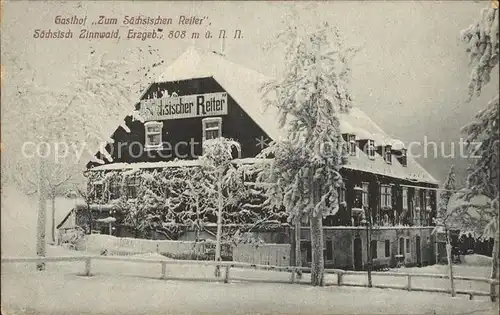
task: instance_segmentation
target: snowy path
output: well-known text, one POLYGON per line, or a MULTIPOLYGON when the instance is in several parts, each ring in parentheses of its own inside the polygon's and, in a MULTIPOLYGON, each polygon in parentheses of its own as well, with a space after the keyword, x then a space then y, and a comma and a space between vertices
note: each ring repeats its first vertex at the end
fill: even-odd
MULTIPOLYGON (((305 285, 232 281, 228 285, 221 282, 158 280, 161 270, 159 265, 154 265, 105 261, 94 261, 92 265, 92 277, 83 277, 76 275, 84 270, 83 262, 47 264, 47 272, 34 272, 34 264, 3 264, 1 281, 2 289, 2 308, 17 314, 97 314, 118 314, 199 313, 246 314, 250 313, 325 314, 495 314, 499 304, 493 304, 486 298, 477 297, 471 302, 464 295, 452 299, 449 295, 386 289, 373 289, 349 287, 333 287, 315 288, 305 285)), ((214 280, 213 267, 167 265, 167 276, 192 277, 214 280)), ((290 274, 283 272, 231 269, 231 277, 251 279, 288 281, 290 274)), ((487 276, 488 268, 480 267, 458 266, 456 272, 462 275, 487 276)), ((419 283, 415 279, 415 286, 440 287, 446 288, 446 279, 420 279, 427 282, 419 283)), ((71 251, 56 247, 48 247, 49 256, 81 255, 84 253, 71 251)), ((404 284, 405 278, 375 276, 374 283, 404 284)), ((401 271, 442 273, 445 266, 432 266, 427 268, 401 269, 401 271)), ((345 281, 352 283, 365 283, 365 276, 346 276, 345 281)), ((327 276, 327 282, 336 282, 336 276, 327 276)), ((308 282, 308 274, 302 281, 308 282)))
MULTIPOLYGON (((92 263, 92 277, 81 277, 76 275, 84 270, 83 262, 47 264, 47 272, 34 272, 34 264, 1 264, 1 305, 7 314, 161 314, 211 313, 228 314, 284 314, 476 314, 497 314, 498 304, 493 304, 485 298, 476 298, 471 302, 463 295, 453 299, 447 294, 347 287, 334 287, 314 288, 306 285, 246 282, 232 282, 228 284, 215 282, 159 280, 161 269, 159 265, 151 265, 100 261, 92 263)), ((12 193, 8 198, 2 198, 2 256, 35 256, 36 213, 34 203, 12 193)), ((168 266, 167 276, 213 278, 213 267, 168 266)), ((267 280, 289 280, 290 273, 231 269, 231 277, 267 280)), ((489 268, 474 266, 456 266, 457 275, 467 276, 488 277, 489 268)), ((439 287, 447 288, 447 280, 415 279, 414 286, 439 287)), ((400 269, 401 272, 446 273, 446 266, 432 266, 426 268, 400 269)), ((84 253, 48 246, 48 256, 84 255, 84 253)), ((374 277, 374 283, 385 283, 406 285, 404 278, 385 278, 374 277)), ((366 276, 345 276, 345 282, 366 283, 366 276)), ((336 276, 327 276, 327 282, 336 282, 336 276)), ((476 290, 488 290, 483 283, 476 290)), ((302 280, 308 282, 308 274, 302 280)))
POLYGON ((73 313, 112 314, 205 313, 241 314, 247 313, 328 314, 469 314, 496 314, 493 309, 499 306, 487 301, 470 301, 464 298, 452 298, 446 295, 395 290, 337 287, 316 288, 302 285, 235 282, 229 284, 204 282, 174 281, 165 281, 153 279, 100 275, 87 278, 59 272, 46 272, 35 275, 31 273, 2 274, 2 305, 5 310, 21 315, 23 309, 41 314, 64 314, 73 313))

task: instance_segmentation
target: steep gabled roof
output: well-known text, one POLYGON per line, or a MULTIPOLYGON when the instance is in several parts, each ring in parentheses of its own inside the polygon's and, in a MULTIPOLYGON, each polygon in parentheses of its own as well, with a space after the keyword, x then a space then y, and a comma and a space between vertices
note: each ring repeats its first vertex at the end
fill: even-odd
POLYGON ((259 92, 260 87, 266 82, 273 79, 255 71, 234 63, 215 53, 202 51, 191 46, 175 61, 167 68, 159 78, 159 82, 166 82, 186 80, 196 78, 213 77, 256 123, 273 139, 279 139, 282 133, 276 122, 277 112, 270 108, 265 108, 259 92))
MULTIPOLYGON (((260 89, 262 85, 272 79, 255 71, 234 63, 216 53, 202 51, 190 46, 180 57, 164 70, 163 74, 157 82, 167 82, 209 77, 213 77, 240 106, 274 141, 285 136, 285 130, 279 128, 276 109, 270 107, 266 108, 262 99, 260 89)), ((403 179, 436 184, 437 182, 423 167, 409 155, 407 159, 407 166, 403 167, 393 156, 393 164, 387 164, 380 155, 376 155, 375 159, 369 159, 363 151, 359 150, 357 157, 350 159, 346 167, 359 170, 403 179)), ((348 114, 340 114, 341 128, 343 132, 363 134, 365 138, 371 135, 372 139, 384 139, 384 143, 401 141, 392 139, 360 109, 354 106, 348 114)))

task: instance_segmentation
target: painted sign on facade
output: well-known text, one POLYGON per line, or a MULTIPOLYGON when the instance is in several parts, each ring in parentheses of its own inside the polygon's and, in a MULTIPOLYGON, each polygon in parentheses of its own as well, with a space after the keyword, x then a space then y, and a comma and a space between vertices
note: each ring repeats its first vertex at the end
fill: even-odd
POLYGON ((227 93, 223 92, 217 93, 197 94, 193 95, 169 97, 141 100, 140 112, 145 121, 158 120, 167 120, 200 117, 227 115, 228 108, 227 99, 227 93))

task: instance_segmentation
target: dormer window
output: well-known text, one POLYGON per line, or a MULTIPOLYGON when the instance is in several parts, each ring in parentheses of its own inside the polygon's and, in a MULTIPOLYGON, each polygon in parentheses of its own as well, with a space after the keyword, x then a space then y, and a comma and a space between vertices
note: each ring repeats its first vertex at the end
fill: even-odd
POLYGON ((355 156, 356 154, 356 136, 353 134, 349 134, 348 137, 349 142, 348 143, 349 148, 349 152, 351 156, 355 156))
POLYGON ((148 150, 157 150, 162 148, 162 130, 163 124, 160 122, 155 121, 151 121, 144 124, 145 128, 145 149, 148 150))
POLYGON ((392 164, 392 157, 391 146, 389 145, 387 146, 385 146, 384 155, 384 159, 386 163, 391 164, 392 164))
POLYGON ((222 118, 220 117, 209 117, 211 118, 206 118, 202 120, 202 124, 203 140, 207 140, 214 139, 218 138, 222 136, 222 118))
POLYGON ((406 167, 407 165, 407 151, 406 149, 402 149, 401 151, 401 155, 400 160, 401 165, 406 167))
POLYGON ((356 136, 353 134, 347 133, 343 133, 345 134, 342 134, 344 141, 346 141, 347 145, 347 153, 352 156, 355 156, 356 154, 356 147, 357 145, 356 140, 356 136))
POLYGON ((367 154, 370 159, 374 159, 375 157, 375 145, 374 140, 369 139, 367 142, 367 151, 366 149, 367 154))

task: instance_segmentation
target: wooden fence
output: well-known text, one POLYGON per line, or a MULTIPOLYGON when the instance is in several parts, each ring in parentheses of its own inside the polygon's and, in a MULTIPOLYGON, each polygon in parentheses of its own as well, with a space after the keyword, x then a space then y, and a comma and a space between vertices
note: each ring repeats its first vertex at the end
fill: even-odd
POLYGON ((232 255, 233 261, 240 262, 263 265, 284 266, 290 266, 290 252, 291 248, 290 244, 239 244, 233 247, 232 255))
MULTIPOLYGON (((180 278, 167 277, 167 265, 187 265, 210 266, 219 267, 225 269, 223 280, 226 284, 231 280, 244 280, 255 281, 253 280, 236 278, 230 276, 230 268, 266 270, 287 272, 291 272, 290 280, 285 283, 302 283, 297 278, 298 271, 310 271, 311 268, 304 267, 263 265, 226 261, 219 262, 213 261, 181 260, 158 260, 126 257, 100 256, 71 256, 69 257, 33 257, 11 258, 1 258, 1 263, 27 263, 50 262, 85 262, 85 268, 82 276, 91 276, 91 271, 92 261, 103 260, 121 262, 128 262, 150 264, 157 264, 161 265, 161 274, 160 279, 171 280, 184 280, 180 278)), ((375 288, 382 288, 399 289, 411 291, 437 292, 440 293, 451 293, 451 291, 445 289, 412 287, 412 279, 419 278, 449 279, 448 275, 438 274, 401 273, 397 272, 372 272, 373 276, 407 277, 406 286, 384 285, 371 285, 375 288)), ((453 279, 487 283, 490 285, 490 292, 467 290, 456 290, 456 294, 469 295, 470 299, 476 296, 489 296, 494 303, 498 295, 495 289, 500 280, 474 277, 455 276, 453 279)), ((325 274, 335 274, 337 277, 337 282, 329 285, 366 287, 367 284, 348 283, 344 282, 346 276, 353 275, 368 275, 363 271, 350 271, 335 269, 325 269, 325 274)), ((256 280, 260 282, 282 283, 286 281, 272 280, 256 280)))

